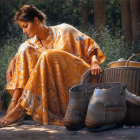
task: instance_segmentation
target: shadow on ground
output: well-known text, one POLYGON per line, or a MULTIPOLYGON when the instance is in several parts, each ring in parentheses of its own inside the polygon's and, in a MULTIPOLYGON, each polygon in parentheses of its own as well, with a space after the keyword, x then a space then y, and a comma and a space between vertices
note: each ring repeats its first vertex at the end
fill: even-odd
MULTIPOLYGON (((140 133, 139 135, 140 130, 140 126, 130 126, 132 127, 126 126, 121 127, 123 128, 112 129, 107 131, 99 132, 91 132, 86 129, 86 127, 83 128, 78 131, 68 131, 64 126, 50 125, 41 125, 38 123, 32 120, 24 120, 24 123, 21 125, 10 127, 0 128, 0 140, 47 140, 52 139, 57 140, 61 139, 68 140, 74 139, 85 140, 91 140, 89 139, 96 140, 124 140, 122 139, 131 140, 139 140, 140 138, 140 133)), ((5 113, 1 112, 0 113, 0 117, 4 116, 5 113)))

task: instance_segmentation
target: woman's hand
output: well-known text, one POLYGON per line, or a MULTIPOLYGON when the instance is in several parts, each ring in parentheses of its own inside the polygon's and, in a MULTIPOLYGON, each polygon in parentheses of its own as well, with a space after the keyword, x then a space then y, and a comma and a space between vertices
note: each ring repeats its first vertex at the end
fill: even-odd
POLYGON ((15 67, 15 56, 10 62, 7 69, 6 74, 6 78, 7 84, 9 82, 12 77, 14 73, 15 67))
POLYGON ((91 65, 90 70, 91 70, 91 74, 94 75, 100 74, 102 70, 99 65, 97 53, 97 49, 93 49, 95 50, 90 54, 91 65))
POLYGON ((98 61, 93 61, 91 64, 90 71, 91 69, 91 74, 94 75, 100 74, 102 70, 99 65, 98 61))

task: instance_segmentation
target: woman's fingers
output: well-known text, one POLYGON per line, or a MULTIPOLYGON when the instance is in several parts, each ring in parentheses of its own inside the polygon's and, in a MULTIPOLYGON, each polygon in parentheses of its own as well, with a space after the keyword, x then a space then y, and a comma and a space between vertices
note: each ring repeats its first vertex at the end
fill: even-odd
POLYGON ((100 68, 96 69, 95 68, 91 70, 91 74, 94 75, 100 74, 101 70, 100 68))
POLYGON ((8 84, 9 75, 10 74, 6 73, 6 80, 8 84))
POLYGON ((13 74, 13 72, 7 72, 6 74, 6 78, 7 84, 9 82, 13 74))

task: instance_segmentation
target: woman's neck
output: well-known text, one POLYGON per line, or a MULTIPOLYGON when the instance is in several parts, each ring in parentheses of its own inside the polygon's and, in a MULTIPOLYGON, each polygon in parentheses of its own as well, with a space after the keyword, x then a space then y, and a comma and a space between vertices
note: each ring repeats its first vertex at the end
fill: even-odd
POLYGON ((49 34, 49 29, 45 27, 47 26, 45 26, 41 24, 40 24, 38 28, 37 34, 36 34, 39 39, 42 40, 46 40, 48 38, 49 34))

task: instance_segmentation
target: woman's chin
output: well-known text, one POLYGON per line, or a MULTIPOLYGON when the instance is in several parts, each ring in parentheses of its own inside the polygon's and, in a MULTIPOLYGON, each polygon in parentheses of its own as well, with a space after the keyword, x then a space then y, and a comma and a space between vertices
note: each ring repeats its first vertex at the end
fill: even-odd
POLYGON ((29 34, 28 37, 33 38, 31 37, 35 37, 33 35, 29 34))

